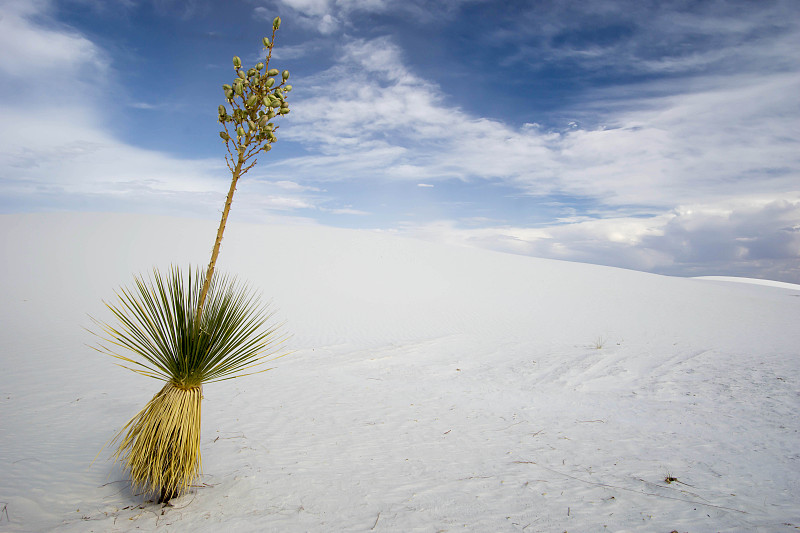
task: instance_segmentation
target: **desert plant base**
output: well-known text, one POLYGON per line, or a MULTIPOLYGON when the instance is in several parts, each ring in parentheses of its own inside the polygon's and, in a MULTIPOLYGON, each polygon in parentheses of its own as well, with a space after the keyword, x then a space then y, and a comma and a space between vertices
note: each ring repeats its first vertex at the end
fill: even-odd
POLYGON ((200 472, 201 462, 199 446, 200 442, 202 387, 196 387, 185 389, 168 382, 147 404, 144 408, 126 424, 113 440, 117 441, 125 431, 114 457, 121 461, 130 474, 133 486, 146 492, 160 493, 159 503, 163 503, 174 497, 186 494, 191 483, 200 472))

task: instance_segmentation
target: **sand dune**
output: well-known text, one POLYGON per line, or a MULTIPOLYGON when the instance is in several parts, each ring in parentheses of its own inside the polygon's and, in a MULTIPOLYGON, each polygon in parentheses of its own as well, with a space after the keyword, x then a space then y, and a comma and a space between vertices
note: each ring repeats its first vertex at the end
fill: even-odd
POLYGON ((101 447, 160 388, 160 384, 114 366, 112 360, 91 350, 90 315, 107 318, 102 302, 135 274, 156 267, 207 263, 215 221, 104 214, 0 215, 3 260, 0 264, 0 428, 0 529, 7 531, 339 531, 796 531, 800 526, 800 288, 665 277, 618 269, 443 246, 372 232, 309 226, 261 226, 232 222, 227 231, 219 266, 260 288, 287 322, 293 354, 276 362, 271 372, 205 387, 202 448, 204 473, 197 488, 165 510, 130 492, 124 474, 106 460, 107 450, 90 466, 101 447))

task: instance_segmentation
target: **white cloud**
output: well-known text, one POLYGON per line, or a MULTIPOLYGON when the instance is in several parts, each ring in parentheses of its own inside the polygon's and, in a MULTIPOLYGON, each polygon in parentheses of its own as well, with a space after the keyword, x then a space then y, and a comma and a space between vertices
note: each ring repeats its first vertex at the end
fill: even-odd
MULTIPOLYGON (((333 13, 335 7, 333 2, 326 0, 281 0, 281 4, 293 10, 292 16, 293 24, 295 24, 316 30, 323 35, 328 35, 337 31, 341 26, 341 21, 333 13)), ((254 17, 272 21, 275 16, 275 12, 264 7, 259 7, 254 8, 254 17)))
POLYGON ((615 218, 588 220, 575 223, 534 228, 503 226, 468 227, 466 221, 441 220, 419 225, 408 224, 400 230, 405 235, 456 245, 476 246, 508 252, 556 259, 587 262, 647 271, 681 275, 703 275, 723 272, 729 275, 780 280, 796 283, 800 280, 800 190, 781 200, 763 200, 747 198, 714 204, 683 206, 661 215, 648 218, 615 218))
MULTIPOLYGON (((293 18, 301 24, 317 29, 321 34, 329 34, 335 32, 343 25, 342 20, 347 18, 349 14, 357 11, 372 12, 384 11, 389 3, 385 0, 280 0, 281 4, 293 11, 293 18)), ((255 9, 260 13, 265 12, 265 8, 260 7, 255 9)))
POLYGON ((274 209, 284 210, 305 209, 310 209, 314 207, 313 204, 296 197, 280 196, 274 196, 256 197, 258 196, 248 199, 249 203, 253 204, 257 204, 269 210, 274 209))
POLYGON ((160 153, 131 147, 115 139, 90 118, 94 115, 90 108, 73 107, 69 109, 40 107, 36 110, 0 107, 0 112, 12 127, 0 127, 0 165, 2 176, 0 186, 4 195, 18 197, 40 193, 101 196, 106 195, 116 196, 131 190, 134 197, 148 190, 152 193, 206 193, 221 189, 218 178, 222 173, 223 165, 217 161, 182 161, 160 153))
POLYGON ((776 0, 767 4, 737 1, 688 3, 665 0, 656 5, 648 2, 586 2, 563 0, 559 2, 538 3, 520 11, 515 18, 502 28, 487 32, 484 42, 486 46, 499 46, 516 49, 504 59, 503 65, 535 70, 547 65, 564 63, 577 64, 590 75, 645 73, 676 74, 701 74, 713 71, 731 73, 777 71, 796 68, 800 59, 794 52, 799 45, 797 7, 793 0, 776 0))
POLYGON ((299 12, 308 16, 322 16, 330 12, 334 4, 333 0, 281 0, 281 3, 299 12))
MULTIPOLYGON (((283 8, 290 9, 293 22, 315 30, 324 36, 353 28, 352 20, 355 15, 393 12, 398 13, 407 20, 412 20, 418 23, 422 22, 439 21, 456 13, 461 5, 469 3, 482 2, 487 0, 434 0, 405 0, 401 2, 388 0, 278 0, 283 8)), ((271 20, 274 12, 260 6, 253 11, 256 16, 271 20)))
POLYGON ((302 185, 293 181, 285 180, 274 181, 274 185, 284 190, 296 192, 309 191, 319 192, 322 190, 316 187, 302 185))
POLYGON ((504 180, 529 194, 544 195, 556 193, 597 198, 610 205, 643 204, 661 208, 698 201, 723 193, 733 196, 764 191, 783 192, 799 181, 800 153, 796 149, 800 137, 794 125, 800 122, 795 94, 800 94, 800 76, 777 73, 757 80, 726 78, 710 89, 664 97, 634 97, 623 107, 611 101, 612 112, 601 119, 606 125, 593 129, 574 127, 564 132, 550 132, 528 125, 516 129, 495 120, 471 116, 445 104, 439 88, 411 74, 402 63, 400 51, 386 38, 369 41, 354 41, 345 47, 342 62, 325 73, 306 81, 305 97, 295 103, 293 121, 286 133, 292 139, 318 146, 325 155, 300 158, 292 163, 317 179, 371 178, 377 165, 386 179, 475 179, 504 180), (334 93, 328 90, 331 78, 350 81, 334 93))
POLYGON ((350 207, 345 208, 331 209, 323 209, 323 210, 332 214, 339 215, 348 215, 363 216, 371 214, 371 213, 362 210, 354 209, 350 207))
MULTIPOLYGON (((52 76, 74 75, 80 68, 90 66, 103 70, 107 65, 102 53, 92 42, 77 33, 35 26, 28 22, 29 18, 49 8, 50 3, 42 0, 32 0, 24 2, 4 2, 0 7, 0 70, 10 77, 27 79, 33 85, 32 71, 45 72, 52 76)), ((47 81, 47 76, 39 76, 35 82, 47 81)))
MULTIPOLYGON (((644 204, 662 206, 701 201, 707 197, 748 194, 766 191, 780 192, 793 189, 800 178, 800 153, 796 149, 800 135, 793 124, 800 119, 800 111, 794 103, 800 90, 800 76, 779 74, 765 77, 756 82, 727 79, 716 89, 661 98, 645 98, 629 102, 630 109, 608 119, 610 127, 592 130, 577 130, 567 133, 558 143, 558 155, 554 158, 560 169, 566 193, 599 197, 609 204, 644 204)), ((537 191, 536 175, 518 180, 521 186, 537 191)))

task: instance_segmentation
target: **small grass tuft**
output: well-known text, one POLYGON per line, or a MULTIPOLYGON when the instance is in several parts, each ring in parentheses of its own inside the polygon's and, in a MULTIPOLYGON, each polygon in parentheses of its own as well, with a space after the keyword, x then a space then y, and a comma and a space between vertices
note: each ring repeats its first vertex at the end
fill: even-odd
POLYGON ((604 348, 606 344, 607 340, 605 336, 603 335, 599 335, 601 336, 596 337, 592 345, 593 348, 599 350, 604 348))

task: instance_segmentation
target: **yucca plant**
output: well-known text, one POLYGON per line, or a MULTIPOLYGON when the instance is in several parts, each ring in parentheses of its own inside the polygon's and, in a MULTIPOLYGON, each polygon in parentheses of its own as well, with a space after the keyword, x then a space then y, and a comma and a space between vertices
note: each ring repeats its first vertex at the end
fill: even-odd
POLYGON ((274 83, 279 70, 269 68, 275 34, 282 22, 276 17, 272 26, 272 38, 263 37, 266 59, 247 71, 242 69, 240 57, 233 56, 236 78, 232 85, 223 85, 226 104, 218 107, 218 119, 224 130, 220 134, 228 153, 225 157, 232 179, 206 273, 189 268, 186 274, 175 266, 164 276, 155 269, 149 278, 137 277, 133 288, 122 288, 116 293, 118 301, 107 305, 119 324, 113 325, 95 320, 102 331, 97 349, 121 361, 120 365, 143 375, 165 381, 163 388, 117 434, 111 443, 119 443, 114 458, 121 461, 130 474, 133 488, 160 495, 157 502, 164 503, 186 492, 201 470, 200 439, 202 385, 268 370, 259 366, 282 355, 277 351, 284 338, 270 321, 272 314, 253 291, 233 278, 217 275, 215 267, 238 179, 256 164, 256 155, 271 148, 277 127, 269 120, 289 113, 287 98, 289 71, 282 71, 280 84, 274 83))
POLYGON ((185 275, 174 266, 165 277, 155 269, 149 279, 137 277, 133 288, 122 288, 117 293, 117 303, 107 305, 119 322, 116 327, 96 320, 104 333, 98 349, 122 361, 120 365, 140 374, 165 381, 165 385, 135 417, 113 438, 120 443, 114 458, 121 460, 130 473, 134 487, 148 493, 160 491, 159 503, 184 493, 200 470, 200 425, 202 385, 267 370, 257 367, 279 356, 276 351, 284 337, 278 333, 278 325, 268 325, 273 314, 248 287, 231 278, 214 276, 207 293, 207 300, 199 323, 195 316, 204 277, 199 269, 185 275))

